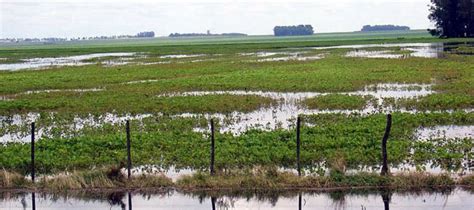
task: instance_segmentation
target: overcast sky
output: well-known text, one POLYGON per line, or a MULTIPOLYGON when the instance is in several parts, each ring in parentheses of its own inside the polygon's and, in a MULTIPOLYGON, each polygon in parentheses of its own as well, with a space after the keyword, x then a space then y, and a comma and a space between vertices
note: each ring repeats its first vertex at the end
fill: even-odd
POLYGON ((273 34, 272 30, 275 25, 312 24, 316 32, 332 32, 355 31, 367 24, 386 24, 407 25, 414 29, 425 29, 432 26, 427 17, 429 0, 290 0, 173 0, 27 0, 0 0, 0 38, 53 37, 75 37, 105 35, 132 35, 142 31, 153 31, 160 36, 166 36, 171 33, 204 32, 209 29, 213 33, 239 32, 253 35, 262 34, 273 34))

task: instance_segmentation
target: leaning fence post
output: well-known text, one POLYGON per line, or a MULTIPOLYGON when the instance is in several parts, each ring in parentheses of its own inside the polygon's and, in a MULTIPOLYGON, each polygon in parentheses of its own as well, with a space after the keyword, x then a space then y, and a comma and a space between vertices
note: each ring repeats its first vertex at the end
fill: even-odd
POLYGON ((211 143, 210 166, 210 174, 213 175, 215 174, 214 163, 215 165, 215 140, 214 131, 215 133, 214 124, 214 120, 212 119, 210 120, 211 132, 211 143))
POLYGON ((132 165, 131 154, 131 148, 130 131, 130 123, 128 119, 126 122, 126 129, 127 147, 127 167, 128 177, 129 181, 131 177, 131 169, 132 165))
POLYGON ((387 153, 387 141, 389 137, 390 131, 391 130, 392 118, 391 114, 388 114, 387 117, 387 122, 386 126, 385 133, 382 140, 382 155, 383 163, 381 173, 381 175, 387 175, 388 173, 387 153))
POLYGON ((211 200, 212 210, 216 210, 216 202, 217 198, 215 197, 211 197, 211 200))
POLYGON ((32 122, 31 125, 31 176, 32 182, 35 182, 35 122, 32 122))
POLYGON ((296 132, 297 149, 296 154, 297 152, 297 164, 298 176, 301 176, 301 172, 300 157, 300 128, 301 120, 299 116, 297 118, 296 132))

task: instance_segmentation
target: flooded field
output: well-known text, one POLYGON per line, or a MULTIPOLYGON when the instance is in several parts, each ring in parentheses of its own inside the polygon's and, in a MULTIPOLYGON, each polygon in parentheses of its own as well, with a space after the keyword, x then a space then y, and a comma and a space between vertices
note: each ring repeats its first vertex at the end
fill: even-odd
POLYGON ((23 59, 21 63, 0 64, 0 70, 10 70, 15 71, 13 70, 32 69, 41 69, 62 66, 75 66, 90 65, 96 63, 88 60, 107 57, 126 57, 135 56, 137 53, 120 52, 122 53, 98 53, 83 55, 65 57, 43 58, 37 58, 23 59))
MULTIPOLYGON (((456 50, 459 46, 464 46, 473 47, 474 43, 411 43, 377 44, 351 45, 320 47, 292 48, 288 48, 289 51, 263 51, 244 53, 237 53, 237 55, 243 58, 254 58, 247 61, 258 62, 295 61, 307 61, 324 59, 329 54, 331 49, 356 49, 345 54, 346 57, 385 58, 392 59, 396 59, 412 57, 431 58, 440 58, 445 57, 446 53, 461 54, 466 55, 466 53, 456 50), (399 51, 389 50, 369 50, 372 48, 399 48, 399 51), (322 50, 327 52, 321 53, 322 50)), ((213 61, 217 57, 222 57, 224 54, 176 54, 153 56, 138 52, 120 52, 116 53, 97 53, 63 57, 51 57, 22 59, 21 63, 14 63, 0 64, 0 70, 8 70, 13 71, 27 69, 44 69, 65 66, 79 66, 97 64, 101 64, 105 66, 132 65, 151 65, 177 63, 188 63, 208 61, 213 61), (142 61, 143 58, 150 58, 153 60, 142 61), (94 59, 104 59, 95 61, 94 59), (191 57, 196 59, 189 60, 191 57)))
MULTIPOLYGON (((388 83, 366 86, 363 90, 350 92, 341 92, 337 94, 360 96, 367 96, 371 98, 362 109, 347 110, 335 109, 310 109, 301 102, 305 100, 322 96, 335 93, 301 92, 277 92, 255 91, 199 91, 164 94, 155 97, 180 97, 214 95, 255 95, 275 99, 276 105, 265 107, 246 113, 242 112, 222 113, 182 113, 173 116, 177 118, 197 118, 216 119, 221 125, 219 132, 224 133, 230 132, 234 135, 238 135, 251 129, 259 129, 269 131, 277 129, 288 129, 294 126, 297 115, 338 114, 358 114, 362 116, 380 113, 402 112, 415 114, 420 112, 416 110, 397 109, 391 106, 383 106, 384 100, 391 99, 397 100, 421 97, 437 93, 431 89, 432 84, 409 84, 388 83)), ((126 119, 133 120, 162 115, 158 114, 119 115, 108 113, 100 116, 76 117, 67 125, 61 125, 65 136, 71 133, 79 131, 85 127, 100 127, 106 124, 123 124, 126 119)), ((415 135, 418 139, 437 138, 472 138, 474 131, 471 126, 460 127, 456 126, 442 126, 431 128, 421 128, 415 135)), ((25 115, 1 116, 1 127, 27 125, 35 121, 41 116, 37 113, 32 113, 25 115)), ((4 132, 0 139, 2 143, 11 142, 29 142, 29 132, 4 132)), ((30 94, 66 91, 79 92, 100 91, 104 89, 73 89, 71 90, 56 90, 28 91, 23 94, 30 94)), ((37 139, 51 136, 51 132, 58 128, 52 127, 39 129, 37 139)), ((129 81, 128 84, 155 82, 158 80, 129 81)), ((209 129, 197 127, 194 131, 205 132, 209 129)), ((473 112, 467 108, 466 113, 473 112)))
POLYGON ((292 192, 278 191, 260 192, 208 193, 204 192, 186 193, 171 191, 156 193, 112 192, 107 193, 93 192, 80 192, 65 194, 46 194, 42 193, 2 192, 0 200, 0 208, 8 210, 27 209, 38 210, 75 209, 161 209, 204 209, 208 210, 229 209, 295 209, 299 210, 310 209, 325 209, 329 210, 350 209, 358 210, 381 209, 407 209, 420 210, 424 209, 463 210, 469 210, 474 208, 474 203, 471 198, 473 192, 459 188, 454 190, 438 191, 401 192, 381 191, 345 191, 323 192, 292 192))

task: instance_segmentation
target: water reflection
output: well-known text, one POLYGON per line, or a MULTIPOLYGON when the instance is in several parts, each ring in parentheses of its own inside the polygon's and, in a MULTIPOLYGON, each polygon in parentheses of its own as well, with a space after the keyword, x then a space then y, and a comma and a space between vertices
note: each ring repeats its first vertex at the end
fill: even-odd
POLYGON ((333 191, 329 192, 303 191, 230 191, 222 192, 217 191, 195 192, 179 192, 175 191, 159 192, 77 192, 70 194, 51 194, 41 193, 37 199, 34 193, 12 192, 0 192, 0 209, 14 210, 18 209, 44 209, 48 210, 63 209, 151 209, 229 209, 296 209, 300 210, 307 209, 380 209, 450 209, 457 210, 474 208, 473 189, 463 189, 459 188, 434 191, 395 192, 388 189, 374 190, 333 191), (31 208, 28 201, 28 195, 31 195, 31 208))

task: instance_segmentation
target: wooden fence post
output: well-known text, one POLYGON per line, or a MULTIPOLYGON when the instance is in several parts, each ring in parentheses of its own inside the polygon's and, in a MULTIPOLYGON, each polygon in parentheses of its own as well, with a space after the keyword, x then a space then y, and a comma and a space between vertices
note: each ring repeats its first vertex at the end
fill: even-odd
POLYGON ((132 197, 131 192, 128 192, 128 206, 129 208, 127 209, 132 210, 132 197))
POLYGON ((131 177, 131 169, 132 165, 131 154, 131 147, 130 130, 130 122, 128 119, 126 122, 126 129, 127 147, 127 167, 128 177, 129 181, 131 177))
POLYGON ((215 197, 211 197, 211 200, 212 210, 216 210, 216 202, 217 198, 215 197))
POLYGON ((298 209, 301 210, 302 210, 302 194, 300 191, 298 198, 298 209))
POLYGON ((32 210, 36 210, 36 205, 35 192, 32 192, 32 210))
POLYGON ((212 176, 215 175, 215 170, 214 166, 215 162, 215 135, 214 120, 212 119, 210 120, 211 128, 211 143, 210 166, 210 173, 212 176))
POLYGON ((31 125, 31 159, 31 177, 33 184, 35 181, 35 122, 32 122, 31 125))
POLYGON ((301 120, 299 116, 297 117, 296 134, 296 142, 297 146, 296 150, 297 158, 297 166, 298 176, 301 176, 301 172, 300 155, 300 146, 301 142, 300 137, 300 128, 301 120))
POLYGON ((387 121, 386 126, 385 133, 382 140, 382 156, 383 162, 382 166, 381 175, 386 175, 390 172, 388 172, 387 151, 387 140, 388 140, 391 128, 392 120, 392 116, 393 115, 389 114, 387 116, 387 121))

